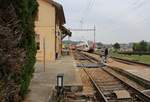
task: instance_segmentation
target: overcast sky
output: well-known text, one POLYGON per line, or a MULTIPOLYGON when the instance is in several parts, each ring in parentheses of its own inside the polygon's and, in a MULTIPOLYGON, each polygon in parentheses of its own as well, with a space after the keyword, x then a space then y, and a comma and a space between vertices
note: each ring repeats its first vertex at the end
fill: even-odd
MULTIPOLYGON (((62 4, 64 8, 67 23, 65 26, 71 29, 80 28, 93 28, 94 24, 96 25, 96 40, 97 42, 108 43, 121 42, 119 43, 135 42, 143 40, 150 41, 150 0, 55 0, 62 4)), ((73 32, 72 30, 73 34, 71 40, 93 40, 93 32, 73 32)))

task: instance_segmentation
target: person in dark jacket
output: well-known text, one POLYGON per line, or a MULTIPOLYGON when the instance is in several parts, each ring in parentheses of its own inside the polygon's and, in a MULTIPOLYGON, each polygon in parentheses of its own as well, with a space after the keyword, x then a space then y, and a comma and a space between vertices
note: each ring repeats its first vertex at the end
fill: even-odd
POLYGON ((107 63, 108 53, 108 48, 106 48, 104 53, 105 55, 105 63, 107 63))

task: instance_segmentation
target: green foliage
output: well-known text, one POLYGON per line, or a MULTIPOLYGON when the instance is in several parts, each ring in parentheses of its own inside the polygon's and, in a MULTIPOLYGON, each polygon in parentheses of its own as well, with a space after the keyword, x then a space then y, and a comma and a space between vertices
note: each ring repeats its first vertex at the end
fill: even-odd
POLYGON ((148 45, 148 52, 150 52, 150 42, 148 45))
POLYGON ((150 55, 133 55, 121 54, 115 53, 111 53, 111 56, 123 59, 134 61, 140 62, 148 64, 150 64, 150 55))
POLYGON ((136 52, 149 52, 150 50, 149 51, 150 47, 150 44, 149 44, 145 41, 144 40, 138 43, 134 43, 133 46, 133 51, 136 52))
MULTIPOLYGON (((15 84, 19 86, 17 87, 20 87, 20 96, 23 97, 27 92, 28 88, 32 75, 34 68, 33 69, 35 62, 36 50, 35 35, 34 28, 34 24, 36 13, 38 9, 38 4, 36 0, 0 0, 0 8, 4 8, 2 9, 8 8, 11 4, 11 6, 16 9, 13 11, 17 16, 17 18, 19 22, 18 32, 19 31, 23 33, 23 36, 20 43, 19 43, 17 47, 21 49, 24 49, 26 53, 25 61, 22 66, 19 70, 19 72, 21 68, 21 74, 19 73, 20 74, 16 76, 18 80, 16 82, 15 78, 16 79, 14 76, 12 80, 15 80, 15 84)), ((0 90, 1 92, 1 87, 0 90)), ((7 16, 7 13, 6 14, 7 16)))
POLYGON ((141 50, 141 51, 146 52, 147 50, 147 46, 148 46, 147 42, 145 42, 144 40, 139 43, 141 50))
POLYGON ((101 42, 98 42, 97 44, 97 48, 100 49, 104 46, 101 42))
POLYGON ((38 5, 36 1, 37 0, 12 0, 13 5, 14 5, 17 12, 17 14, 21 22, 22 28, 19 30, 22 30, 24 35, 23 34, 23 38, 19 46, 20 47, 25 49, 26 51, 26 61, 22 69, 21 79, 20 82, 21 88, 20 95, 23 97, 27 92, 28 87, 32 76, 32 74, 34 70, 33 65, 34 67, 35 61, 36 49, 35 45, 36 46, 35 40, 34 23, 37 10, 38 5))
POLYGON ((120 44, 119 43, 115 43, 113 46, 113 48, 118 50, 119 48, 120 50, 120 44))
POLYGON ((138 43, 134 43, 133 46, 133 51, 140 51, 140 47, 138 43))
POLYGON ((70 44, 74 44, 75 45, 79 43, 80 42, 76 41, 64 40, 63 43, 65 47, 69 46, 70 44))

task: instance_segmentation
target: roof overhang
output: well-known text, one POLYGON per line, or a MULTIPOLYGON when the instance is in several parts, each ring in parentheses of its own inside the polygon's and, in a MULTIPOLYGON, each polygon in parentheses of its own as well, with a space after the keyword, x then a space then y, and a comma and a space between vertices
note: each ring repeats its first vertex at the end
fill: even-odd
POLYGON ((72 36, 72 32, 70 30, 63 26, 60 27, 62 34, 62 39, 63 39, 67 36, 71 37, 72 36))

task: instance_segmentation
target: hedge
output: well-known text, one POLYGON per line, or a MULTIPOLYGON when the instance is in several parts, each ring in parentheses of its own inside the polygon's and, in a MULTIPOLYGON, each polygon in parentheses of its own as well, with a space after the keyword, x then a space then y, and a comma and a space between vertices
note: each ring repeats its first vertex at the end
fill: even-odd
POLYGON ((19 81, 17 80, 17 84, 20 88, 19 96, 21 96, 23 98, 26 93, 28 92, 28 88, 30 83, 31 77, 32 79, 32 74, 34 70, 34 65, 36 60, 35 55, 36 57, 36 46, 35 39, 34 24, 36 13, 38 9, 38 4, 36 0, 0 0, 0 4, 3 4, 0 6, 9 6, 10 4, 14 7, 18 18, 20 22, 19 21, 20 27, 20 31, 23 32, 23 35, 20 42, 17 47, 25 50, 26 54, 24 63, 21 69, 21 73, 20 76, 16 76, 20 78, 15 78, 14 76, 14 80, 18 79, 19 79, 19 81))
POLYGON ((20 45, 20 47, 22 47, 26 49, 26 54, 27 58, 25 64, 22 69, 21 79, 20 84, 21 84, 21 88, 20 95, 23 97, 27 92, 28 87, 32 76, 32 74, 34 70, 33 65, 34 67, 36 52, 36 45, 35 40, 34 23, 36 14, 38 5, 36 1, 37 0, 12 0, 14 4, 18 15, 21 21, 22 26, 24 34, 24 37, 20 45))
POLYGON ((18 14, 20 19, 22 23, 22 27, 24 32, 24 37, 20 45, 20 47, 22 47, 26 49, 27 58, 24 66, 23 67, 22 71, 20 85, 21 83, 21 89, 20 93, 22 97, 27 93, 27 91, 32 75, 34 69, 33 68, 35 61, 36 49, 35 45, 36 47, 35 39, 34 24, 37 8, 38 5, 37 4, 36 0, 15 0, 13 1, 14 5, 16 5, 17 14, 18 14))

